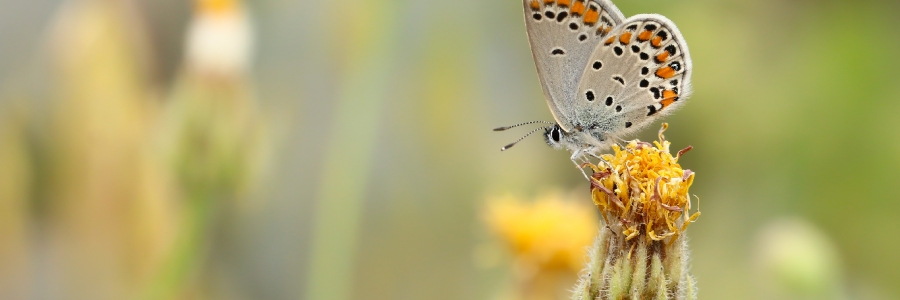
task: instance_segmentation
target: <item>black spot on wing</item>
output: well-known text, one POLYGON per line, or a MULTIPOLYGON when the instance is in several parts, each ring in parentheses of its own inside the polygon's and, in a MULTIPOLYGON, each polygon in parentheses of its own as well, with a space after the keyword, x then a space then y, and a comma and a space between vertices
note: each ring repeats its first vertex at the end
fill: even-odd
POLYGON ((674 45, 670 45, 666 47, 665 50, 666 51, 668 52, 670 56, 672 56, 676 55, 676 47, 674 45))
POLYGON ((647 115, 647 116, 651 116, 657 113, 658 110, 657 109, 654 105, 650 105, 647 107, 649 111, 647 115))

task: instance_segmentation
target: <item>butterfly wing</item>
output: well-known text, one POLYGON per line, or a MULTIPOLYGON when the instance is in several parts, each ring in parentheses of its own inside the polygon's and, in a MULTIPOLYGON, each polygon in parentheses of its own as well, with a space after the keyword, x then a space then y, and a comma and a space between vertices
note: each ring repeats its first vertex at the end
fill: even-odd
POLYGON ((547 102, 556 121, 566 132, 571 132, 574 127, 571 118, 575 112, 571 105, 578 101, 576 89, 583 73, 581 67, 585 65, 594 50, 624 18, 622 14, 610 0, 524 0, 524 8, 527 31, 537 70, 547 102))
POLYGON ((599 141, 612 135, 621 136, 632 133, 648 125, 661 116, 669 114, 683 104, 690 93, 690 81, 692 65, 687 45, 676 25, 664 16, 653 14, 643 14, 628 18, 610 32, 609 36, 597 46, 586 63, 580 83, 572 120, 599 141))

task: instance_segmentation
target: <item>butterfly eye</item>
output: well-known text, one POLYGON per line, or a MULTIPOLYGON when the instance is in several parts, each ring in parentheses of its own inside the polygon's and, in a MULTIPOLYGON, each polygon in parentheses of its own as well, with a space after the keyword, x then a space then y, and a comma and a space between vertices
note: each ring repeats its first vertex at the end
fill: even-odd
POLYGON ((557 127, 556 127, 552 129, 551 133, 551 137, 554 142, 560 142, 561 136, 560 129, 557 127))

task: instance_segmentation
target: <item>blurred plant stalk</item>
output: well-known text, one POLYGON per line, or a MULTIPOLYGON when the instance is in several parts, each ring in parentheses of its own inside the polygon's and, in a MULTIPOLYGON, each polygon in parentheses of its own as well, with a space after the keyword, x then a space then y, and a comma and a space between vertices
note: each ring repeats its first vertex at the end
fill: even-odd
POLYGON ((28 299, 32 283, 29 279, 32 275, 28 263, 32 258, 29 245, 29 235, 34 228, 30 225, 29 218, 30 212, 29 201, 33 196, 31 190, 34 172, 25 129, 26 117, 24 112, 0 113, 0 242, 0 295, 0 299, 28 299))
POLYGON ((335 33, 328 38, 327 42, 341 60, 337 65, 341 69, 334 116, 331 123, 321 128, 330 132, 326 145, 321 182, 316 198, 309 264, 305 289, 305 298, 311 300, 343 300, 352 298, 352 287, 357 247, 369 176, 372 169, 374 148, 384 105, 390 94, 389 85, 399 46, 396 36, 398 32, 397 3, 393 1, 370 1, 356 0, 331 2, 327 7, 328 14, 342 16, 335 33), (345 155, 349 149, 353 155, 345 155))
POLYGON ((151 83, 152 63, 142 25, 131 0, 69 0, 62 5, 52 24, 47 45, 50 74, 40 89, 51 91, 50 114, 0 115, 0 237, 4 241, 0 246, 0 298, 97 299, 152 299, 217 298, 208 281, 215 280, 213 272, 206 272, 216 229, 223 227, 222 212, 247 208, 246 201, 264 165, 268 142, 266 125, 256 103, 248 72, 252 53, 252 29, 245 7, 238 1, 225 0, 197 1, 195 15, 187 37, 184 67, 163 102, 158 99, 151 83))
POLYGON ((44 263, 53 268, 33 266, 37 298, 104 299, 134 297, 137 289, 148 282, 171 246, 176 229, 170 221, 180 212, 178 206, 168 197, 172 191, 166 173, 153 153, 147 138, 151 134, 158 111, 148 83, 151 62, 146 52, 147 46, 136 15, 126 1, 98 0, 72 1, 63 4, 50 31, 49 52, 54 76, 42 84, 54 93, 48 129, 39 143, 42 167, 35 191, 41 224, 38 237, 32 242, 44 263))
POLYGON ((176 243, 154 282, 144 294, 145 299, 168 299, 189 295, 201 298, 216 298, 212 284, 217 279, 208 262, 215 253, 212 249, 216 229, 227 225, 221 216, 246 209, 248 194, 256 183, 268 149, 267 128, 257 104, 252 83, 247 73, 253 53, 253 31, 247 8, 239 0, 196 0, 193 16, 187 31, 184 66, 171 88, 160 123, 157 139, 162 155, 173 173, 173 180, 181 194, 185 211, 176 243))

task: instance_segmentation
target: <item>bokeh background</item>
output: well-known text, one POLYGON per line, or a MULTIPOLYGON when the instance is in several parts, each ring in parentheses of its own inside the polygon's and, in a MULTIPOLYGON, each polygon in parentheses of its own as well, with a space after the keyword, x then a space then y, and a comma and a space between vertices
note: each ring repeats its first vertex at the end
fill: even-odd
MULTIPOLYGON (((497 150, 526 132, 490 132, 493 127, 533 120, 550 120, 530 54, 519 1, 361 0, 336 1, 228 0, 0 0, 0 299, 478 299, 555 298, 573 285, 581 252, 597 229, 585 182, 562 151, 551 150, 536 136, 503 153, 497 150)), ((689 230, 693 275, 697 278, 701 299, 900 299, 899 202, 896 173, 900 166, 900 93, 893 77, 900 68, 899 1, 829 1, 617 0, 623 14, 660 13, 674 20, 688 41, 694 63, 694 94, 687 105, 667 120, 673 148, 694 147, 680 162, 697 173, 692 192, 699 197, 702 216, 689 230)), ((649 128, 639 138, 653 141, 657 131, 649 128)))

